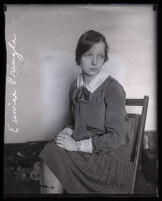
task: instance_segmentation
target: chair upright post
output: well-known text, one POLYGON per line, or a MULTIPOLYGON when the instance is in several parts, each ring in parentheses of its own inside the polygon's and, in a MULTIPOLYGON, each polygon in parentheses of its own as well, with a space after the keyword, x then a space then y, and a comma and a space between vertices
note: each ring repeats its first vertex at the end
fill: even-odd
POLYGON ((139 124, 137 136, 137 143, 135 147, 136 149, 134 160, 134 170, 133 181, 132 185, 131 194, 134 194, 135 186, 136 182, 137 172, 139 164, 139 162, 141 155, 142 142, 143 138, 145 125, 147 112, 149 98, 148 96, 144 96, 143 102, 142 102, 141 106, 143 107, 142 110, 142 111, 139 124))

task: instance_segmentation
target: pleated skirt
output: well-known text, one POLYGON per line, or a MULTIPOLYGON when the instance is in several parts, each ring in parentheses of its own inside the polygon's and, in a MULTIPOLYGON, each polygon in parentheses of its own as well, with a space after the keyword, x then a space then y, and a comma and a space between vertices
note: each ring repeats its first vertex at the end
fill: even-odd
POLYGON ((43 161, 59 180, 63 186, 67 193, 72 193, 85 194, 90 193, 94 194, 98 193, 109 194, 129 194, 131 190, 131 186, 133 177, 133 163, 129 159, 129 147, 125 146, 124 145, 117 149, 112 152, 104 153, 94 153, 76 152, 68 151, 57 146, 54 141, 49 141, 45 146, 41 152, 39 156, 43 161))

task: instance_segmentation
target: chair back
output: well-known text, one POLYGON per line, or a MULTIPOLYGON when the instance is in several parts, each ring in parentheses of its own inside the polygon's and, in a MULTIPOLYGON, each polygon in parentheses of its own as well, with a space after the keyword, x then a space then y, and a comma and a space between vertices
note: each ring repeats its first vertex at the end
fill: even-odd
POLYGON ((131 125, 131 135, 129 136, 130 140, 131 150, 130 160, 133 161, 134 169, 133 179, 132 183, 131 194, 134 194, 135 186, 136 181, 137 173, 138 168, 141 155, 142 142, 143 140, 145 125, 147 112, 148 106, 149 97, 145 95, 143 99, 126 99, 126 106, 141 106, 142 108, 142 110, 140 114, 130 113, 128 113, 128 117, 131 125))

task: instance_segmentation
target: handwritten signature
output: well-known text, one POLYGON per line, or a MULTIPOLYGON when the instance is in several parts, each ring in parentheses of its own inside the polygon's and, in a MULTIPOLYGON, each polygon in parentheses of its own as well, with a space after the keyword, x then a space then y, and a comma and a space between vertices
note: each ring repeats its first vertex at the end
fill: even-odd
MULTIPOLYGON (((12 42, 8 42, 8 46, 11 48, 12 52, 12 61, 10 65, 7 65, 7 67, 9 71, 9 78, 8 76, 7 81, 11 86, 15 86, 16 84, 16 62, 21 61, 24 59, 22 55, 16 51, 16 35, 14 32, 12 42)), ((18 124, 17 109, 16 107, 18 98, 17 95, 17 93, 14 87, 12 89, 12 102, 9 102, 8 105, 11 109, 12 113, 12 121, 14 124, 12 128, 8 122, 7 126, 8 128, 11 132, 18 133, 19 131, 18 124)))

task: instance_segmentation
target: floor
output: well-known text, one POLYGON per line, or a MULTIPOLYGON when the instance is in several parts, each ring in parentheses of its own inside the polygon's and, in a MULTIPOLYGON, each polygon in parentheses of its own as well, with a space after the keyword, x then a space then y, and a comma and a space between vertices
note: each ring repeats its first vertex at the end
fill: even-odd
POLYGON ((143 195, 143 196, 147 195, 156 197, 157 195, 157 186, 155 181, 151 181, 151 179, 147 179, 142 170, 139 170, 137 176, 137 181, 135 189, 135 194, 139 195, 143 195))
MULTIPOLYGON (((32 181, 28 182, 23 181, 23 182, 19 179, 13 176, 9 170, 10 169, 5 169, 4 175, 7 175, 7 177, 4 182, 4 192, 6 197, 17 194, 21 194, 28 195, 26 194, 35 195, 40 195, 39 187, 39 183, 37 182, 32 181)), ((156 191, 156 187, 155 182, 149 181, 146 179, 143 173, 142 169, 138 171, 137 177, 137 181, 135 190, 135 194, 138 196, 151 196, 156 197, 157 192, 156 191)))

